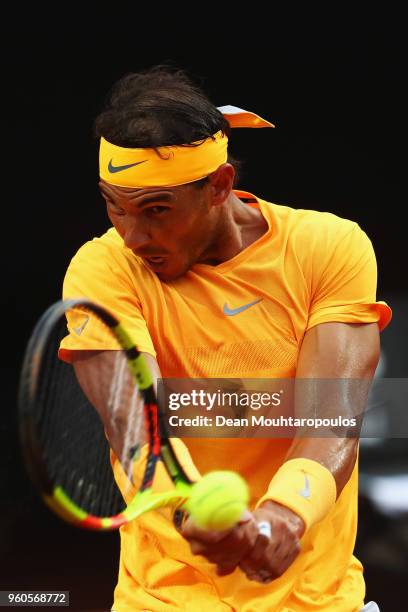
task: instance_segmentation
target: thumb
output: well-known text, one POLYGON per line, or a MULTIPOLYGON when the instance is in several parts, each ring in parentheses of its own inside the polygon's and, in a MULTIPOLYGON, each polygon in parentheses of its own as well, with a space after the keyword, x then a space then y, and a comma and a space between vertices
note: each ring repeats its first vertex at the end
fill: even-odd
POLYGON ((255 518, 253 514, 248 510, 246 509, 243 514, 241 518, 238 523, 238 525, 241 525, 255 520, 255 518))
POLYGON ((181 535, 187 539, 192 539, 197 540, 208 543, 215 543, 221 540, 225 537, 230 533, 232 529, 220 530, 214 530, 204 529, 197 526, 193 521, 190 516, 184 523, 181 530, 181 535))

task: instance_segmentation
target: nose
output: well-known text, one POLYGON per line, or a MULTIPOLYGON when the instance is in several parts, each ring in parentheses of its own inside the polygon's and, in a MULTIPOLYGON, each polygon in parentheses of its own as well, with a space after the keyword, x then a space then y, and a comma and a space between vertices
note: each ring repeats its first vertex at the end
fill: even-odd
POLYGON ((140 223, 132 222, 125 230, 124 236, 124 240, 125 246, 134 251, 138 250, 142 247, 144 247, 151 242, 151 237, 147 229, 143 227, 140 223))

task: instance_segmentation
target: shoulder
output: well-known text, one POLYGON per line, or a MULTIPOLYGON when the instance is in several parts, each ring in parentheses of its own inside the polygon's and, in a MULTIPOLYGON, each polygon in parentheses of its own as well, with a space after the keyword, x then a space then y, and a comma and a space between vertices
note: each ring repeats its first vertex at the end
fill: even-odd
POLYGON ((132 269, 143 266, 141 259, 134 255, 132 251, 125 246, 122 239, 115 228, 111 228, 102 235, 94 238, 83 244, 78 250, 71 260, 68 270, 73 269, 98 269, 125 270, 131 267, 132 269))
POLYGON ((363 249, 371 248, 371 242, 365 233, 355 221, 341 217, 329 212, 323 212, 310 209, 298 209, 288 206, 261 201, 261 206, 269 220, 272 230, 272 235, 291 249, 297 252, 300 259, 308 258, 314 255, 318 257, 333 254, 337 249, 341 250, 346 248, 363 249))
POLYGON ((359 227, 357 223, 351 220, 341 217, 329 212, 323 212, 310 209, 299 209, 280 204, 263 201, 261 200, 262 209, 266 211, 272 222, 275 221, 275 226, 280 230, 287 233, 292 237, 307 239, 309 241, 315 238, 339 236, 343 236, 359 227))
POLYGON ((86 242, 80 247, 72 259, 72 261, 82 260, 80 261, 91 260, 97 257, 109 257, 110 255, 121 256, 119 255, 126 256, 126 250, 120 237, 115 228, 111 228, 104 233, 104 234, 86 242))
POLYGON ((366 234, 355 221, 340 217, 332 213, 305 209, 298 209, 274 204, 266 203, 272 230, 272 237, 276 242, 276 248, 284 259, 286 268, 290 267, 303 277, 312 294, 318 285, 330 278, 342 278, 345 274, 351 276, 361 270, 365 270, 368 276, 374 279, 376 275, 376 260, 372 243, 366 234))
POLYGON ((347 251, 352 251, 367 247, 370 243, 366 235, 356 222, 338 216, 333 213, 299 209, 294 215, 290 238, 292 244, 302 257, 312 257, 316 263, 330 260, 336 253, 343 254, 347 251))
POLYGON ((67 268, 64 279, 64 295, 85 295, 93 288, 99 287, 99 291, 115 290, 135 293, 135 287, 143 286, 146 275, 146 270, 142 260, 134 255, 132 251, 125 247, 121 238, 114 228, 110 228, 106 233, 87 242, 81 246, 71 260, 67 268))

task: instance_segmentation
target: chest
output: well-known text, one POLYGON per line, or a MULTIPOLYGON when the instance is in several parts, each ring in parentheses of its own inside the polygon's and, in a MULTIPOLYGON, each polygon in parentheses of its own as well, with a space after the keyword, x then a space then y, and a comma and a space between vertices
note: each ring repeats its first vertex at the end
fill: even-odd
POLYGON ((293 285, 282 281, 282 275, 270 268, 258 268, 248 268, 227 274, 217 274, 215 270, 208 269, 206 273, 191 272, 183 282, 170 285, 161 284, 155 294, 144 300, 143 313, 150 333, 158 354, 158 361, 165 376, 177 376, 181 373, 190 376, 246 376, 283 375, 295 368, 300 341, 307 322, 307 298, 298 282, 293 285))

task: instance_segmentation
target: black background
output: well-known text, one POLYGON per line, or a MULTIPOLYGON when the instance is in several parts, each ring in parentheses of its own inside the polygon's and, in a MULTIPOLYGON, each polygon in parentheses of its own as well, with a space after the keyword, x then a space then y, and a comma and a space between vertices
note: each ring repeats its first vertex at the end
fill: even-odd
MULTIPOLYGON (((4 395, 1 428, 1 558, 1 588, 69 588, 75 609, 108 609, 117 571, 118 545, 116 534, 102 535, 78 532, 64 525, 44 509, 29 486, 20 463, 16 432, 15 395, 21 358, 30 330, 43 310, 60 296, 62 279, 69 260, 82 243, 104 231, 109 225, 97 187, 97 144, 92 133, 92 123, 112 83, 123 74, 166 61, 187 69, 216 105, 233 104, 255 112, 277 124, 276 130, 234 130, 230 150, 245 163, 240 187, 270 201, 295 207, 329 211, 358 222, 374 243, 379 269, 378 298, 387 300, 396 312, 393 324, 383 333, 383 343, 388 351, 389 376, 406 376, 407 301, 405 208, 406 204, 406 52, 400 14, 362 14, 294 14, 284 19, 272 12, 269 16, 258 6, 222 15, 219 8, 199 7, 184 27, 173 7, 157 8, 156 15, 142 16, 126 4, 117 5, 112 17, 98 14, 85 23, 81 13, 61 14, 45 25, 46 14, 24 14, 24 24, 17 17, 3 24, 2 43, 3 109, 1 127, 4 151, 2 180, 3 202, 3 337, 2 368, 4 395)), ((386 611, 404 594, 402 572, 371 566, 366 558, 368 595, 381 601, 386 611)))

